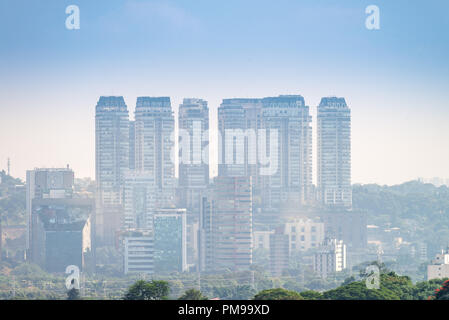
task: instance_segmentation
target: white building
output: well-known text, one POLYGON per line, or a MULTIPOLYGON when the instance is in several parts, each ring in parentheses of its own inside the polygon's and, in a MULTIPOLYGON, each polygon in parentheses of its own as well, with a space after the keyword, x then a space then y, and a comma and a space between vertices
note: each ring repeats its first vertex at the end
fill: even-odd
POLYGON ((191 98, 185 98, 179 108, 179 114, 178 118, 179 130, 179 145, 180 149, 179 166, 179 178, 180 206, 187 208, 190 212, 193 208, 196 213, 200 207, 200 202, 201 194, 207 189, 209 182, 209 168, 208 159, 203 159, 203 150, 208 150, 207 148, 209 141, 209 111, 206 100, 191 98))
POLYGON ((129 166, 129 117, 128 110, 123 97, 119 96, 116 97, 112 96, 109 97, 101 96, 96 106, 96 114, 95 118, 96 124, 96 182, 97 186, 96 195, 96 234, 99 241, 110 245, 114 243, 116 232, 120 227, 120 216, 122 212, 121 201, 124 175, 129 166))
POLYGON ((156 187, 160 190, 159 199, 164 202, 162 207, 169 207, 174 204, 175 186, 175 160, 173 155, 175 138, 174 131, 175 124, 174 117, 169 97, 138 97, 137 100, 135 114, 135 165, 136 171, 154 176, 155 183, 156 187))
POLYGON ((152 234, 148 232, 144 231, 130 231, 128 236, 124 237, 124 274, 134 273, 153 274, 154 272, 154 240, 152 234))
POLYGON ((312 119, 309 112, 309 107, 306 105, 303 97, 299 95, 283 95, 276 97, 267 97, 262 99, 262 120, 261 127, 269 132, 277 133, 277 141, 272 141, 270 136, 269 145, 277 146, 277 150, 270 155, 272 164, 277 166, 275 173, 261 176, 262 186, 262 200, 263 206, 268 207, 275 208, 287 202, 297 205, 307 203, 310 199, 312 188, 312 132, 311 123, 312 119))
POLYGON ((437 254, 434 260, 432 260, 431 264, 427 266, 427 280, 449 278, 449 248, 447 248, 446 251, 443 251, 439 254, 437 254))
POLYGON ((122 230, 135 228, 152 229, 152 215, 156 207, 158 198, 157 189, 155 185, 155 181, 152 175, 134 171, 129 171, 125 176, 124 196, 123 198, 124 214, 121 226, 122 230))
POLYGON ((314 221, 310 219, 300 219, 292 221, 285 223, 285 229, 284 233, 289 236, 289 244, 291 253, 295 252, 304 251, 314 248, 318 248, 324 240, 325 236, 325 228, 324 223, 314 221))
POLYGON ((314 271, 318 274, 323 278, 327 278, 328 275, 341 271, 346 268, 346 246, 342 240, 332 239, 327 239, 323 245, 317 253, 315 253, 313 267, 314 265, 314 271))
POLYGON ((350 110, 346 103, 344 98, 329 97, 322 99, 318 107, 317 122, 317 141, 318 149, 317 180, 318 198, 323 205, 350 208, 352 207, 351 170, 351 119, 350 110))

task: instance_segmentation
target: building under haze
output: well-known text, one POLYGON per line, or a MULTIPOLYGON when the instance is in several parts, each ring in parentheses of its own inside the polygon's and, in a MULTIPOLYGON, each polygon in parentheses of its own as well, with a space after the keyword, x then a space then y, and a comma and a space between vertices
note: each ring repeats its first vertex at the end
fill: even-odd
POLYGON ((208 151, 209 137, 209 110, 206 101, 199 99, 194 99, 184 99, 182 104, 179 107, 178 117, 179 131, 179 142, 181 153, 179 159, 179 180, 180 206, 186 208, 190 211, 199 212, 201 194, 205 191, 209 183, 209 173, 208 154, 203 155, 203 150, 208 151))
POLYGON ((151 230, 153 221, 152 215, 155 209, 158 205, 159 200, 156 186, 155 185, 154 176, 131 170, 125 174, 123 198, 123 208, 124 210, 121 225, 122 232, 131 229, 146 229, 151 230))
POLYGON ((334 273, 339 272, 346 269, 346 246, 342 240, 332 239, 327 238, 324 242, 318 251, 314 255, 313 264, 314 270, 320 277, 325 278, 334 273))
POLYGON ((124 264, 124 273, 127 274, 135 273, 140 274, 154 274, 154 240, 152 232, 148 230, 143 230, 137 229, 135 230, 130 230, 123 234, 124 240, 123 250, 124 264))
POLYGON ((247 177, 252 176, 254 182, 253 187, 257 187, 258 175, 257 146, 257 135, 260 125, 261 107, 261 99, 233 98, 235 99, 224 99, 218 109, 218 150, 219 154, 218 173, 219 176, 237 177, 247 177))
POLYGON ((134 170, 135 168, 135 121, 129 121, 129 168, 130 170, 134 170))
POLYGON ((86 267, 93 267, 94 259, 92 244, 92 226, 91 221, 95 208, 95 203, 93 199, 79 198, 75 199, 53 198, 33 199, 32 213, 31 261, 49 272, 54 272, 63 273, 69 265, 75 265, 82 270, 86 267))
POLYGON ((278 97, 267 97, 262 100, 262 127, 266 133, 265 143, 260 143, 266 146, 264 153, 269 152, 270 156, 269 169, 265 167, 266 173, 261 175, 262 187, 261 200, 264 208, 275 208, 281 206, 297 206, 308 202, 311 198, 312 186, 312 140, 311 117, 309 113, 309 107, 305 105, 304 97, 297 95, 282 95, 278 97))
POLYGON ((74 173, 67 165, 67 168, 37 168, 33 170, 28 170, 26 174, 26 206, 27 228, 26 242, 27 250, 30 250, 32 235, 32 210, 34 201, 42 199, 69 199, 73 197, 74 173))
POLYGON ((154 245, 154 269, 156 273, 169 272, 182 272, 187 270, 186 233, 186 209, 159 209, 154 212, 153 219, 154 245))
POLYGON ((351 169, 351 119, 350 110, 344 98, 330 97, 323 98, 318 106, 317 121, 317 184, 318 198, 321 203, 326 206, 352 208, 351 169))
POLYGON ((212 193, 207 199, 203 198, 201 213, 199 245, 200 256, 199 258, 201 271, 218 271, 227 269, 234 270, 248 270, 252 262, 252 243, 253 239, 252 228, 252 190, 251 177, 215 177, 212 193))
POLYGON ((175 121, 169 97, 138 97, 137 100, 135 114, 135 170, 140 173, 154 177, 154 182, 158 192, 158 197, 163 204, 162 207, 167 207, 173 205, 175 200, 175 160, 173 155, 175 138, 174 131, 175 121))
POLYGON ((96 181, 97 185, 96 196, 96 234, 100 243, 112 245, 115 240, 116 234, 120 227, 122 211, 122 190, 125 173, 129 167, 129 117, 128 110, 123 97, 107 97, 101 96, 96 107, 96 181))

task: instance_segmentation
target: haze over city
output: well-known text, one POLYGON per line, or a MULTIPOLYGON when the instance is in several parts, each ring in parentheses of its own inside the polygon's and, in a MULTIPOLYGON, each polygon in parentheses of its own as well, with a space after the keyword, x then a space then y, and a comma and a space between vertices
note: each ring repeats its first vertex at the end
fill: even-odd
MULTIPOLYGON (((79 177, 94 177, 94 109, 100 95, 124 95, 132 118, 137 96, 170 96, 175 113, 184 97, 196 97, 209 101, 212 135, 216 129, 216 111, 223 98, 276 96, 282 94, 301 94, 311 108, 313 133, 316 142, 316 107, 323 96, 344 96, 352 111, 352 181, 363 183, 395 184, 421 177, 449 177, 449 151, 448 102, 445 94, 449 89, 449 44, 446 13, 449 5, 441 1, 428 1, 411 7, 408 1, 381 2, 381 30, 367 30, 364 26, 368 1, 245 1, 212 2, 208 1, 76 1, 81 9, 81 26, 79 30, 64 29, 64 9, 71 1, 49 1, 37 3, 24 1, 3 1, 0 5, 0 36, 4 50, 0 50, 0 106, 2 114, 0 121, 1 146, 0 168, 6 168, 6 160, 11 158, 11 174, 23 178, 26 170, 35 167, 61 167, 69 163, 79 177)), ((314 161, 314 180, 317 173, 314 161)), ((212 176, 217 170, 212 166, 212 176)))

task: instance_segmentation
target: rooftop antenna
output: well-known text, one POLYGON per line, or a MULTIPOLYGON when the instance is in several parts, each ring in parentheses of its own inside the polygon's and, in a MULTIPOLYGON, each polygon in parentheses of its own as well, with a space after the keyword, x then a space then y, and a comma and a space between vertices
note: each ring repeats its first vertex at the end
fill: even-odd
POLYGON ((7 173, 9 177, 10 175, 10 159, 8 156, 7 161, 7 173))

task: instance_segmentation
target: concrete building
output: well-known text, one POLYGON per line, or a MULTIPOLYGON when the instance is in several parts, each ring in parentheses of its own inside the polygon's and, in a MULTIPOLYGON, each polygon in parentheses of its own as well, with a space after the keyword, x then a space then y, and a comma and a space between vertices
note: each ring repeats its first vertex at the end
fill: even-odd
POLYGON ((47 271, 61 273, 65 272, 67 266, 72 265, 78 266, 81 270, 86 267, 92 267, 94 264, 94 257, 92 249, 92 231, 91 220, 95 207, 94 199, 50 199, 34 199, 32 209, 32 224, 31 261, 37 264, 47 271))
POLYGON ((167 272, 182 272, 187 270, 186 224, 186 209, 156 209, 153 218, 154 248, 154 269, 156 273, 167 272))
POLYGON ((116 234, 120 227, 122 210, 122 190, 125 172, 129 169, 129 117, 128 110, 123 97, 107 97, 101 96, 96 107, 96 181, 97 185, 96 196, 96 233, 99 243, 112 245, 115 241, 116 234))
POLYGON ((130 230, 123 234, 124 238, 124 273, 127 274, 135 273, 140 274, 154 274, 154 240, 152 232, 148 230, 141 230, 137 229, 135 230, 130 230))
POLYGON ((449 248, 445 249, 447 250, 442 250, 441 253, 437 254, 433 260, 432 260, 430 265, 427 266, 427 280, 447 278, 449 278, 449 248))
POLYGON ((258 175, 259 177, 257 155, 258 145, 257 141, 258 129, 260 128, 262 104, 261 99, 243 98, 236 98, 232 99, 224 99, 218 109, 218 120, 219 140, 218 142, 219 154, 218 175, 232 177, 247 177, 251 176, 253 181, 253 188, 258 188, 258 175))
POLYGON ((287 270, 289 266, 290 252, 289 235, 284 233, 284 228, 279 226, 270 236, 270 271, 273 276, 281 276, 284 270, 287 270))
POLYGON ((134 170, 135 168, 135 121, 129 121, 129 168, 130 170, 134 170))
POLYGON ((204 271, 217 271, 225 269, 236 270, 248 270, 252 262, 252 190, 251 177, 215 177, 211 198, 203 202, 201 231, 203 232, 202 238, 202 255, 201 259, 204 271))
POLYGON ((314 248, 318 248, 323 242, 325 238, 325 232, 324 223, 318 221, 314 221, 310 219, 297 219, 285 223, 284 231, 283 233, 287 235, 289 240, 289 249, 291 253, 296 252, 306 251, 314 248))
POLYGON ((69 199, 73 197, 74 173, 69 167, 66 168, 37 168, 33 170, 28 170, 26 174, 26 206, 27 228, 26 242, 27 250, 30 250, 32 235, 32 208, 34 200, 47 199, 69 199))
POLYGON ((179 135, 179 144, 181 152, 179 159, 179 181, 180 201, 179 206, 187 208, 189 214, 194 212, 198 220, 201 195, 207 189, 209 182, 209 173, 208 154, 203 154, 203 150, 208 150, 207 147, 209 143, 209 110, 206 101, 199 99, 190 98, 182 100, 183 102, 179 107, 178 119, 179 135))
POLYGON ((175 135, 174 137, 174 118, 169 97, 138 97, 137 100, 135 114, 135 168, 137 172, 141 172, 154 177, 155 185, 159 191, 159 198, 164 207, 170 207, 174 205, 175 197, 175 159, 171 157, 174 150, 175 135))
POLYGON ((365 213, 355 210, 348 210, 340 208, 329 208, 329 210, 321 210, 316 212, 316 214, 325 225, 325 236, 328 238, 334 238, 343 240, 346 245, 353 251, 353 249, 363 249, 367 247, 367 232, 368 232, 365 213))
POLYGON ((271 156, 271 163, 274 156, 277 169, 274 173, 261 176, 262 184, 262 206, 276 208, 287 204, 296 206, 307 203, 311 199, 312 175, 312 142, 311 119, 309 112, 309 107, 305 105, 304 97, 298 95, 282 95, 278 97, 267 97, 262 100, 262 128, 266 130, 267 134, 267 140, 270 136, 269 144, 274 146, 275 142, 277 147, 271 156), (272 141, 271 133, 277 133, 277 139, 272 141))
POLYGON ((269 231, 253 231, 253 249, 260 249, 269 250, 270 248, 270 235, 274 233, 274 229, 269 231))
POLYGON ((146 173, 129 170, 125 175, 123 203, 124 211, 123 219, 121 225, 121 230, 136 229, 146 229, 151 230, 153 223, 153 214, 155 209, 160 206, 158 195, 160 191, 156 186, 154 176, 146 173))
POLYGON ((329 97, 327 98, 322 98, 318 107, 317 122, 317 146, 318 150, 317 163, 317 182, 318 198, 321 203, 326 206, 352 208, 351 169, 351 119, 350 110, 344 98, 329 97))
POLYGON ((346 246, 342 240, 332 239, 326 239, 326 240, 319 250, 314 256, 313 263, 314 270, 320 277, 325 278, 334 273, 339 272, 346 269, 346 246))

